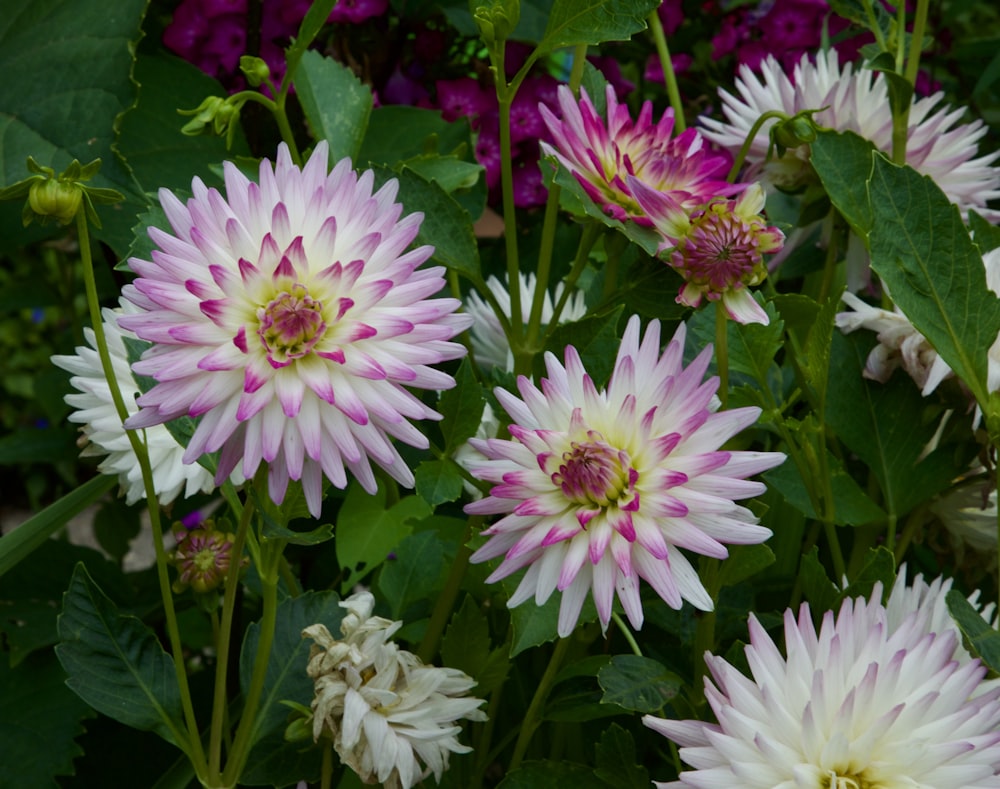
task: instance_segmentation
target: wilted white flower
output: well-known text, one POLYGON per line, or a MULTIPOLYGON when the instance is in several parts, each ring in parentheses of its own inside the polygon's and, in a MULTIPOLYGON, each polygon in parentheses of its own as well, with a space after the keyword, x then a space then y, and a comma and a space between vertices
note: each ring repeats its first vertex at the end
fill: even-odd
MULTIPOLYGON (((797 619, 790 609, 784 615, 785 656, 753 615, 749 621, 750 643, 744 650, 752 673, 749 679, 721 657, 706 655, 712 679, 706 678, 706 696, 718 722, 665 720, 646 715, 643 723, 682 745, 679 756, 694 769, 682 773, 678 782, 658 786, 760 789, 915 789, 983 789, 1000 787, 1000 685, 983 682, 987 671, 978 660, 955 659, 960 640, 952 626, 935 633, 925 629, 935 616, 911 612, 895 623, 896 609, 880 605, 882 587, 876 583, 871 599, 845 600, 837 616, 827 611, 817 633, 807 605, 803 605, 797 619)), ((900 595, 898 614, 912 602, 900 595)))
POLYGON ((342 639, 335 639, 323 624, 315 624, 303 630, 303 635, 313 639, 307 670, 315 685, 313 732, 317 740, 326 732, 342 761, 353 769, 365 783, 379 783, 388 789, 408 789, 432 773, 439 782, 448 765, 450 753, 463 753, 472 750, 458 742, 459 720, 485 720, 485 714, 478 708, 484 701, 464 696, 477 683, 459 670, 425 665, 413 654, 401 649, 390 639, 403 623, 372 616, 375 598, 368 592, 361 592, 340 603, 348 612, 341 624, 342 639))
MULTIPOLYGON (((52 356, 53 363, 71 373, 70 383, 79 392, 66 395, 66 401, 74 410, 68 417, 69 421, 81 424, 86 443, 81 454, 85 456, 106 456, 97 467, 102 473, 117 475, 129 506, 145 497, 145 488, 139 464, 113 402, 110 388, 103 372, 93 328, 87 327, 84 331, 87 346, 77 346, 75 355, 52 356)), ((199 492, 209 492, 215 487, 212 475, 200 465, 182 463, 185 449, 163 425, 154 425, 145 430, 145 439, 153 475, 153 485, 160 503, 165 506, 175 500, 178 495, 191 496, 199 492)), ((137 414, 136 395, 140 391, 131 371, 124 338, 137 339, 133 333, 121 328, 117 319, 119 315, 136 313, 140 310, 124 299, 118 309, 103 309, 103 325, 114 374, 128 414, 137 414)), ((238 473, 233 479, 238 483, 243 482, 238 473)))

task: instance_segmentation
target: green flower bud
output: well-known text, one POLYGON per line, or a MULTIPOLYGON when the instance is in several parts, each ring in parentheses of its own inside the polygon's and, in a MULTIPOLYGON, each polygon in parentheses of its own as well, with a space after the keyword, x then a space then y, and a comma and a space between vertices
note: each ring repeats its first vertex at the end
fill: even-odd
POLYGON ((511 35, 519 22, 520 12, 520 0, 493 0, 487 5, 479 5, 476 0, 471 0, 470 9, 484 43, 491 48, 506 41, 511 35))
POLYGON ((54 217, 61 225, 67 225, 74 221, 83 199, 83 189, 75 183, 49 179, 32 182, 28 195, 28 205, 33 213, 39 217, 54 217))
POLYGON ((777 150, 778 155, 782 156, 786 150, 809 144, 815 141, 820 128, 811 117, 820 110, 804 110, 793 116, 779 122, 771 127, 770 132, 771 143, 777 150))
POLYGON ((268 64, 262 59, 255 56, 245 55, 240 57, 240 69, 247 79, 249 85, 253 87, 258 87, 264 82, 270 79, 270 70, 268 64))

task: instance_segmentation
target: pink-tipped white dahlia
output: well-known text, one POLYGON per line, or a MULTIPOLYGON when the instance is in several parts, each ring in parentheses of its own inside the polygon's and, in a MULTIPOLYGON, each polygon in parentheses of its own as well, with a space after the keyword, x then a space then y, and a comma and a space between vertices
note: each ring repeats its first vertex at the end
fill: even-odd
POLYGON ((376 489, 371 460, 404 485, 412 485, 413 476, 390 439, 425 448, 428 441, 408 420, 440 418, 405 387, 439 390, 453 386, 453 378, 428 366, 462 356, 464 347, 448 340, 470 324, 469 316, 454 314, 458 299, 432 298, 444 285, 441 268, 418 268, 433 252, 428 245, 405 251, 417 235, 422 214, 401 215, 395 179, 373 193, 373 172, 357 175, 346 158, 328 173, 326 142, 320 142, 304 168, 294 166, 286 146, 280 146, 276 163, 261 162, 258 183, 249 181, 232 162, 225 165, 226 197, 195 179, 186 204, 164 189, 159 196, 174 234, 149 228, 157 247, 151 261, 129 259, 138 279, 123 292, 143 313, 122 318, 122 325, 155 344, 132 369, 159 382, 138 400, 142 410, 128 422, 130 427, 148 427, 186 414, 200 419, 183 459, 190 463, 206 452, 221 451, 217 479, 226 477, 240 461, 248 479, 264 461, 268 466, 270 495, 281 503, 289 480, 301 480, 310 512, 319 515, 324 475, 337 487, 346 487, 348 468, 368 492, 376 489))
POLYGON ((953 627, 939 632, 927 631, 925 618, 913 612, 897 624, 879 602, 881 587, 877 584, 871 600, 845 600, 837 616, 827 611, 817 633, 807 606, 803 605, 797 619, 790 609, 784 616, 785 656, 752 614, 749 622, 750 644, 744 649, 752 676, 748 678, 721 657, 705 655, 712 678, 706 678, 706 697, 718 722, 665 720, 645 715, 643 723, 681 745, 680 757, 694 769, 681 773, 679 782, 657 784, 661 787, 772 789, 932 789, 983 789, 1000 787, 1000 685, 984 681, 986 670, 978 660, 956 660, 959 639, 953 627))
POLYGON ((663 239, 658 251, 670 250, 666 262, 686 279, 675 301, 696 308, 704 297, 711 301, 720 301, 731 319, 743 324, 751 323, 768 324, 769 319, 765 311, 754 299, 748 287, 760 284, 768 274, 763 255, 778 252, 784 244, 784 234, 778 228, 769 226, 761 213, 766 202, 763 188, 757 183, 751 184, 734 200, 718 199, 693 212, 687 211, 668 194, 651 189, 631 177, 628 182, 636 198, 663 239))
MULTIPOLYGON (((791 116, 803 110, 821 110, 812 117, 818 125, 840 131, 853 131, 872 142, 879 150, 892 154, 892 118, 885 76, 847 64, 841 69, 835 48, 816 54, 814 63, 804 54, 791 80, 774 57, 769 55, 760 66, 762 77, 758 77, 748 66, 741 66, 735 86, 739 96, 720 90, 725 120, 702 118, 705 137, 736 154, 761 115, 768 111, 779 110, 791 116)), ((914 101, 910 109, 906 162, 921 173, 930 176, 964 215, 971 208, 995 221, 1000 220, 1000 213, 986 208, 989 200, 1000 196, 1000 168, 993 165, 1000 152, 978 156, 978 143, 989 131, 980 119, 968 124, 959 123, 964 111, 942 104, 942 92, 914 101)), ((787 151, 782 157, 766 163, 770 129, 777 119, 765 122, 757 132, 746 158, 748 179, 758 179, 786 188, 795 188, 811 179, 807 144, 787 151)))
POLYGON ((528 568, 508 605, 513 607, 532 597, 541 605, 558 589, 562 594, 557 632, 564 637, 574 629, 588 591, 592 593, 602 627, 608 626, 616 593, 633 627, 641 627, 643 619, 638 580, 643 577, 672 608, 680 608, 684 599, 705 611, 714 604, 681 548, 720 559, 728 555, 725 544, 756 544, 771 536, 748 509, 733 502, 764 493, 763 483, 745 479, 782 462, 781 453, 719 450, 724 443, 756 420, 760 409, 748 408, 712 413, 718 378, 702 381, 712 353, 708 347, 686 368, 682 364, 685 329, 683 323, 661 354, 659 322, 651 322, 642 338, 637 315, 628 323, 607 390, 597 390, 574 347, 566 347, 564 368, 552 354, 545 354, 547 374, 539 388, 523 376, 517 380, 521 398, 497 388, 497 399, 511 416, 510 439, 470 440, 488 460, 470 466, 474 476, 494 484, 489 497, 466 505, 467 513, 506 516, 482 532, 491 539, 472 555, 475 562, 504 557, 488 580, 492 582, 528 568))
MULTIPOLYGON (((465 304, 466 311, 474 318, 470 331, 474 356, 477 364, 486 369, 495 368, 512 372, 514 363, 508 339, 494 310, 477 292, 471 291, 465 304)), ((532 273, 518 273, 523 325, 528 322, 536 288, 536 276, 532 273)), ((577 289, 568 299, 558 319, 559 323, 572 322, 581 318, 586 314, 585 294, 577 289)), ((507 285, 492 275, 487 280, 486 285, 507 318, 511 318, 511 300, 507 285)), ((545 292, 541 314, 542 325, 547 326, 552 320, 554 309, 552 294, 545 292)), ((564 291, 565 285, 559 281, 554 290, 555 299, 557 303, 564 291)))
POLYGON ((741 188, 725 181, 729 165, 728 157, 709 151, 699 131, 692 128, 673 138, 674 117, 671 109, 666 110, 658 123, 653 125, 651 101, 645 102, 636 121, 632 120, 627 105, 620 104, 610 84, 606 91, 607 123, 600 117, 585 90, 581 89, 581 98, 578 103, 567 86, 560 86, 558 93, 561 120, 543 104, 538 107, 555 144, 541 143, 542 153, 556 158, 577 180, 594 202, 609 215, 619 220, 631 219, 646 226, 651 224, 636 201, 626 181, 632 175, 651 188, 669 193, 685 207, 694 208, 720 195, 732 195, 741 188))
MULTIPOLYGON (((79 392, 66 395, 66 402, 75 410, 68 417, 69 421, 80 424, 86 444, 81 454, 85 456, 106 455, 97 468, 103 473, 117 475, 129 506, 145 497, 145 487, 140 467, 113 401, 110 387, 103 373, 93 329, 84 329, 87 345, 77 347, 74 355, 52 356, 53 363, 71 373, 70 383, 79 392)), ((214 489, 212 475, 200 465, 182 463, 184 448, 164 426, 154 425, 144 432, 153 478, 153 486, 160 504, 168 505, 180 495, 189 496, 214 489)), ((130 368, 125 338, 135 339, 135 335, 118 327, 118 316, 139 311, 130 302, 122 301, 120 308, 103 310, 103 328, 116 381, 128 414, 138 413, 135 394, 140 390, 130 368)), ((237 484, 243 480, 237 476, 237 484)))

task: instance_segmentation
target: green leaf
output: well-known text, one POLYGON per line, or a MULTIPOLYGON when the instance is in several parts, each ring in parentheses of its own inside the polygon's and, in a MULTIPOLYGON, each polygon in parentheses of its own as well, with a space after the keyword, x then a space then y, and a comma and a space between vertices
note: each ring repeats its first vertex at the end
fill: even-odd
POLYGON ((615 722, 603 732, 596 748, 596 765, 595 774, 606 784, 614 789, 646 789, 651 785, 648 771, 645 767, 638 764, 635 743, 631 734, 615 722))
POLYGON ((462 495, 464 478, 453 460, 424 460, 414 471, 416 493, 421 497, 433 508, 440 504, 457 500, 462 495))
MULTIPOLYGON (((773 304, 763 301, 762 295, 756 294, 756 300, 763 305, 770 321, 768 325, 756 324, 741 324, 735 321, 726 321, 730 373, 737 373, 748 376, 761 388, 768 387, 768 374, 772 370, 774 356, 782 346, 784 323, 773 304)), ((718 304, 712 303, 692 316, 688 323, 690 334, 689 343, 699 351, 706 345, 715 342, 715 312, 718 304)))
POLYGON ((538 789, 543 786, 547 789, 606 789, 604 783, 595 776, 589 767, 566 761, 529 761, 507 774, 501 782, 497 785, 497 789, 538 789))
MULTIPOLYGON (((285 786, 302 779, 317 780, 320 770, 321 750, 314 748, 301 755, 302 743, 284 743, 283 733, 288 721, 289 709, 279 701, 292 700, 309 707, 314 695, 313 680, 305 673, 312 641, 301 636, 303 628, 322 622, 336 638, 344 611, 339 604, 340 599, 333 591, 320 592, 307 592, 295 598, 289 598, 278 605, 275 631, 256 723, 252 737, 256 744, 248 759, 248 769, 239 781, 244 784, 285 786)), ((248 691, 260 635, 260 624, 255 622, 247 630, 240 656, 240 684, 244 697, 248 691)))
POLYGON ((830 344, 835 323, 835 317, 840 309, 840 292, 830 297, 820 308, 810 329, 805 346, 804 365, 806 379, 813 391, 812 401, 817 404, 817 409, 822 410, 828 385, 830 360, 830 344))
POLYGON ((469 214, 438 184, 426 180, 415 171, 408 169, 395 173, 381 165, 374 168, 377 183, 382 184, 394 177, 399 181, 399 191, 397 199, 404 207, 406 213, 421 211, 424 217, 416 240, 417 244, 428 244, 434 247, 433 260, 476 282, 480 280, 480 263, 477 243, 469 214))
POLYGON ((982 659, 983 663, 994 673, 1000 673, 1000 632, 991 627, 981 614, 958 590, 952 589, 946 594, 946 601, 950 613, 961 632, 967 645, 972 653, 982 659))
MULTIPOLYGON (((969 225, 976 245, 984 254, 1000 247, 1000 226, 994 225, 986 220, 974 211, 970 210, 969 215, 969 225)), ((1000 53, 998 53, 998 59, 1000 59, 1000 53)))
POLYGON ((646 29, 646 18, 659 6, 659 0, 554 0, 543 38, 538 49, 543 52, 582 44, 595 45, 608 41, 625 41, 630 39, 633 35, 646 29))
POLYGON ((603 703, 617 705, 632 712, 651 713, 660 710, 678 694, 683 686, 683 680, 658 662, 650 658, 633 655, 614 655, 609 664, 599 671, 598 680, 604 692, 603 703))
POLYGON ((452 617, 441 643, 441 659, 444 665, 460 670, 477 680, 476 695, 484 697, 504 681, 510 666, 504 647, 492 648, 487 619, 471 595, 467 595, 461 606, 452 617))
POLYGON ((85 732, 81 719, 94 715, 89 707, 65 686, 65 673, 51 654, 44 654, 23 662, 16 668, 7 667, 6 661, 0 660, 0 787, 57 787, 55 776, 74 775, 73 760, 84 752, 74 739, 85 732))
POLYGON ((238 124, 232 149, 227 150, 224 138, 205 134, 194 137, 185 135, 180 131, 185 121, 176 110, 194 108, 208 95, 224 96, 225 92, 221 85, 196 67, 179 58, 162 55, 139 55, 135 67, 135 78, 139 85, 138 103, 122 117, 118 147, 132 169, 135 177, 146 192, 154 192, 160 188, 190 191, 193 176, 198 175, 208 186, 221 186, 223 180, 209 168, 226 159, 249 155, 249 149, 238 124))
POLYGON ((382 165, 390 167, 417 157, 432 154, 449 154, 461 151, 466 152, 466 161, 474 162, 471 153, 473 149, 468 121, 464 119, 451 123, 444 120, 440 111, 406 106, 387 106, 374 109, 370 116, 366 133, 357 157, 357 166, 382 165))
POLYGON ((853 132, 818 131, 817 139, 811 144, 811 162, 833 204, 846 220, 854 232, 867 241, 873 223, 872 212, 868 191, 873 165, 872 159, 873 145, 853 132))
POLYGON ((455 375, 456 386, 441 393, 438 408, 443 417, 440 427, 446 443, 444 453, 450 455, 478 430, 481 424, 486 400, 483 388, 479 383, 472 369, 472 365, 468 358, 464 358, 455 375))
POLYGON ((894 556, 891 551, 884 546, 880 546, 876 549, 871 549, 867 552, 864 563, 858 572, 841 594, 841 599, 861 597, 870 598, 876 583, 882 583, 882 603, 887 600, 896 578, 896 568, 894 556))
POLYGON ((94 584, 81 562, 76 568, 65 596, 63 610, 58 620, 58 630, 61 641, 55 652, 69 677, 66 684, 94 709, 133 728, 153 731, 182 749, 186 743, 186 734, 182 720, 180 693, 172 659, 162 648, 154 632, 136 617, 121 615, 112 601, 94 584))
POLYGON ((868 3, 863 0, 830 0, 830 8, 836 14, 849 20, 873 33, 877 30, 881 33, 883 37, 888 38, 894 26, 894 21, 884 7, 877 3, 868 3), (874 15, 876 27, 872 27, 869 11, 874 15))
MULTIPOLYGON (((532 598, 510 610, 513 637, 509 654, 511 658, 527 649, 558 638, 557 626, 562 593, 556 591, 541 605, 536 604, 532 598)), ((585 600, 577 624, 592 622, 597 619, 597 611, 589 594, 585 600)), ((508 598, 516 589, 523 573, 517 573, 501 581, 508 598)))
POLYGON ((825 570, 819 561, 817 548, 815 544, 810 551, 803 556, 800 566, 799 579, 804 596, 814 611, 820 612, 835 609, 841 597, 841 588, 830 580, 825 570))
MULTIPOLYGON (((56 0, 5 0, 0 25, 0 72, 5 76, 0 85, 0 137, 3 141, 0 186, 12 184, 26 176, 25 163, 29 154, 40 164, 61 172, 74 158, 85 164, 99 157, 102 161, 101 171, 88 185, 100 188, 114 188, 126 195, 126 203, 100 210, 103 230, 98 234, 120 253, 126 249, 135 215, 145 201, 126 166, 114 151, 116 123, 121 113, 132 105, 137 91, 129 76, 147 0, 123 0, 111 7, 101 0, 82 0, 69 4, 56 0)), ((5 238, 21 236, 20 206, 12 202, 0 205, 0 230, 5 238)))
POLYGON ((395 558, 383 564, 378 585, 384 599, 390 604, 392 619, 404 619, 403 615, 412 603, 429 600, 446 566, 444 549, 435 532, 428 531, 413 534, 403 539, 394 551, 395 558))
POLYGON ((367 494, 358 484, 352 484, 341 507, 335 529, 337 557, 340 565, 350 573, 341 586, 343 590, 348 590, 357 582, 359 573, 365 574, 381 565, 402 540, 412 532, 412 522, 423 518, 430 514, 430 507, 421 497, 414 495, 406 496, 391 507, 386 507, 386 491, 381 487, 375 495, 367 494))
MULTIPOLYGON (((827 466, 829 470, 831 490, 835 508, 834 523, 854 526, 885 521, 886 513, 874 502, 845 470, 840 460, 827 450, 827 466)), ((809 518, 820 519, 820 514, 816 513, 808 493, 805 482, 797 466, 791 462, 786 462, 780 466, 765 473, 764 477, 768 484, 778 490, 787 502, 809 518)))
POLYGON ((335 163, 345 157, 356 159, 360 151, 373 105, 372 91, 359 80, 348 67, 314 50, 304 52, 294 79, 295 88, 307 120, 317 138, 328 140, 330 147, 330 163, 335 163))
POLYGON ((561 324, 554 329, 546 343, 546 349, 555 354, 560 361, 564 359, 566 347, 572 345, 578 352, 584 367, 598 387, 603 387, 612 373, 620 342, 617 326, 624 307, 619 306, 604 314, 585 318, 575 322, 561 324))
POLYGON ((837 332, 832 337, 830 375, 825 417, 827 425, 834 430, 843 443, 872 470, 884 494, 884 505, 889 512, 900 516, 946 487, 960 470, 949 449, 941 448, 920 459, 925 447, 936 431, 938 420, 924 418, 925 402, 917 388, 907 376, 896 374, 883 384, 862 378, 868 353, 875 337, 861 333, 845 336, 837 332))
POLYGON ((985 269, 980 252, 972 242, 958 210, 930 178, 919 174, 911 168, 895 166, 881 155, 876 155, 871 189, 874 223, 870 238, 873 269, 887 285, 895 302, 973 393, 977 401, 985 407, 988 397, 987 374, 987 354, 1000 331, 1000 300, 986 285, 985 269))
POLYGON ((755 545, 734 545, 729 548, 729 557, 722 562, 719 571, 718 580, 720 587, 733 586, 753 576, 775 562, 775 556, 771 549, 765 544, 755 545))
POLYGON ((0 543, 0 577, 14 567, 33 551, 43 544, 72 518, 98 500, 117 484, 117 477, 101 475, 90 480, 36 514, 13 531, 4 535, 0 543))

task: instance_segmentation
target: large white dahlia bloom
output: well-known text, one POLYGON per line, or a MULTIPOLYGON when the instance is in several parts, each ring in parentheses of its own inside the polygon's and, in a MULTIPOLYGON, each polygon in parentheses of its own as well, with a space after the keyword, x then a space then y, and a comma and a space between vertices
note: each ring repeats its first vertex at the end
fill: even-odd
POLYGON ((748 509, 733 502, 764 493, 765 484, 745 479, 782 462, 782 453, 719 450, 725 442, 757 420, 759 408, 743 408, 716 412, 713 400, 719 378, 703 380, 712 352, 708 347, 686 369, 682 363, 685 329, 683 323, 661 354, 659 322, 652 321, 642 337, 637 315, 628 323, 606 391, 597 389, 572 345, 565 350, 565 367, 551 354, 546 354, 547 376, 538 387, 523 375, 517 380, 521 398, 498 388, 495 394, 512 419, 509 439, 469 440, 488 459, 469 465, 474 476, 494 484, 488 497, 465 506, 468 513, 505 516, 483 532, 491 539, 471 556, 475 562, 504 557, 488 580, 495 581, 528 568, 508 605, 515 606, 533 597, 541 605, 558 589, 562 594, 557 631, 565 637, 575 626, 588 591, 592 594, 602 626, 607 627, 616 594, 634 628, 644 623, 638 581, 643 577, 668 604, 679 609, 685 599, 704 611, 714 604, 681 548, 720 559, 729 555, 725 544, 759 544, 771 535, 748 509))
MULTIPOLYGON (((681 745, 680 757, 694 769, 681 773, 679 782, 657 784, 661 787, 695 786, 710 789, 739 786, 748 789, 901 789, 982 789, 1000 787, 1000 684, 985 682, 986 668, 964 655, 954 626, 930 632, 937 615, 911 611, 905 593, 887 608, 880 603, 882 588, 877 584, 871 599, 845 600, 838 614, 827 612, 817 633, 808 606, 803 605, 797 618, 790 609, 784 614, 784 655, 753 615, 749 620, 750 644, 744 649, 752 675, 748 678, 719 656, 706 655, 711 679, 706 678, 706 696, 718 722, 664 720, 646 715, 643 723, 681 745)), ((931 591, 923 590, 923 604, 930 602, 931 591)))
MULTIPOLYGON (((86 443, 81 454, 85 456, 106 456, 97 466, 102 473, 117 475, 129 506, 146 496, 140 467, 113 401, 110 387, 103 373, 93 329, 88 327, 83 330, 87 345, 77 347, 73 355, 52 356, 53 363, 72 374, 70 383, 79 392, 66 395, 66 401, 74 410, 68 417, 69 421, 80 424, 86 443)), ((181 460, 185 449, 163 425, 152 425, 145 432, 145 440, 153 477, 153 485, 160 505, 170 504, 180 495, 188 496, 212 490, 214 486, 212 475, 198 463, 186 464, 181 460)), ((119 327, 117 319, 120 315, 139 312, 130 302, 122 301, 120 308, 103 310, 103 326, 115 379, 128 413, 133 416, 139 410, 135 396, 139 389, 130 368, 128 352, 123 338, 135 338, 134 334, 119 327)), ((237 473, 236 483, 243 481, 237 473)))
POLYGON ((428 441, 408 420, 440 418, 406 388, 442 390, 454 385, 452 377, 428 366, 463 355, 464 347, 449 340, 471 323, 467 315, 453 314, 461 302, 450 298, 431 298, 445 286, 441 268, 418 268, 433 252, 428 245, 405 251, 417 235, 422 214, 401 215, 395 179, 373 192, 373 172, 357 175, 346 158, 328 173, 328 145, 321 141, 303 169, 293 164, 286 146, 280 146, 275 164, 261 162, 258 183, 249 181, 232 162, 225 165, 226 196, 195 179, 186 204, 164 189, 159 196, 174 234, 150 228, 156 246, 150 261, 131 258, 130 265, 140 277, 123 292, 143 313, 122 318, 121 324, 154 345, 133 368, 159 383, 137 400, 143 410, 129 421, 129 427, 148 427, 186 414, 200 419, 183 459, 191 463, 204 453, 220 451, 217 479, 226 477, 241 461, 244 475, 251 478, 263 461, 268 467, 270 495, 281 503, 289 480, 301 480, 310 512, 319 515, 324 475, 337 487, 346 487, 348 468, 368 492, 377 489, 371 460, 405 486, 414 483, 412 474, 390 439, 425 448, 428 441))
MULTIPOLYGON (((839 64, 837 51, 817 52, 814 64, 806 54, 796 66, 791 80, 775 57, 769 56, 762 62, 760 78, 749 67, 741 65, 735 85, 738 95, 720 91, 725 121, 703 117, 703 136, 736 154, 741 149, 754 124, 765 111, 780 110, 790 116, 804 110, 822 110, 813 116, 817 124, 839 131, 853 131, 872 142, 879 150, 892 154, 892 118, 885 77, 872 71, 839 64)), ((915 100, 910 108, 906 162, 921 173, 930 176, 964 215, 972 209, 997 221, 1000 213, 986 208, 988 201, 1000 196, 1000 168, 993 164, 1000 152, 978 156, 978 144, 989 129, 981 120, 960 124, 964 111, 942 104, 943 93, 915 100)), ((808 145, 786 151, 785 155, 766 164, 770 128, 778 121, 770 119, 757 131, 747 156, 747 180, 757 179, 787 187, 799 186, 808 173, 808 145)))
POLYGON ((313 639, 307 670, 315 685, 315 696, 312 703, 314 738, 327 733, 343 763, 352 768, 367 785, 376 782, 389 789, 408 789, 432 773, 439 782, 452 753, 465 753, 472 749, 459 743, 460 719, 480 721, 487 717, 479 708, 483 701, 466 695, 476 682, 460 670, 425 665, 414 655, 400 648, 390 639, 402 623, 373 616, 374 598, 369 592, 361 592, 340 603, 349 612, 341 622, 342 639, 334 639, 324 624, 308 626, 302 634, 313 639))

